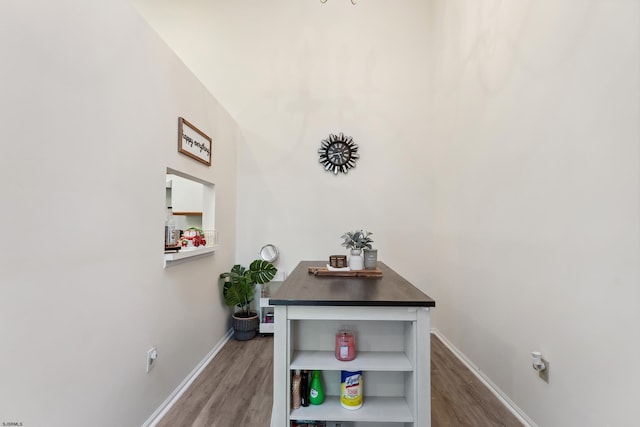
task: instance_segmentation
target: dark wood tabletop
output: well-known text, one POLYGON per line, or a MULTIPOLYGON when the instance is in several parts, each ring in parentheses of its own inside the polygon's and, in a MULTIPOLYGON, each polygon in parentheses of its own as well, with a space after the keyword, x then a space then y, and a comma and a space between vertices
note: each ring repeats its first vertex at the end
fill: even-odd
POLYGON ((319 267, 326 266, 327 261, 302 261, 298 265, 269 300, 270 305, 340 306, 392 306, 415 307, 435 307, 435 301, 382 262, 378 261, 378 268, 383 272, 383 277, 379 278, 347 277, 336 277, 316 276, 308 272, 310 267, 319 267))

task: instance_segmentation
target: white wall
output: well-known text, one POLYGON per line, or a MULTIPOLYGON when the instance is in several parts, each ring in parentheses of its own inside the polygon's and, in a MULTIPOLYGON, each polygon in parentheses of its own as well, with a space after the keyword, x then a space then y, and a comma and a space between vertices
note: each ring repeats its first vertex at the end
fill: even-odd
POLYGON ((341 251, 339 234, 354 227, 372 230, 380 258, 436 299, 435 325, 539 426, 626 426, 635 422, 633 401, 640 373, 635 356, 640 349, 636 338, 640 315, 635 305, 640 296, 639 165, 639 12, 637 0, 562 0, 537 2, 381 0, 330 0, 324 5, 316 0, 241 1, 135 0, 148 19, 238 121, 241 133, 238 172, 238 260, 249 261, 266 241, 281 247, 280 268, 291 269, 302 259, 322 259, 341 251), (323 137, 343 130, 360 144, 361 161, 348 176, 331 176, 318 165, 316 152, 323 137), (531 367, 530 350, 540 350, 551 362, 550 384, 540 381, 531 367))
POLYGON ((637 355, 640 345, 636 339, 640 317, 636 303, 640 298, 640 136, 639 129, 640 107, 640 1, 478 2, 470 1, 438 1, 432 3, 430 44, 433 48, 434 128, 432 168, 438 180, 430 197, 433 213, 432 276, 438 287, 438 328, 540 426, 625 426, 637 423, 637 383, 640 377, 637 355), (550 361, 550 383, 541 382, 527 365, 531 350, 540 350, 550 361))
POLYGON ((232 265, 235 254, 236 126, 231 117, 144 22, 127 0, 88 1, 15 1, 0 14, 0 50, 4 57, 0 73, 0 123, 4 133, 0 158, 3 240, 0 252, 0 420, 30 426, 134 426, 142 424, 228 330, 228 308, 221 302, 217 275, 232 265), (165 175, 167 166, 216 184, 218 219, 222 249, 212 256, 164 269, 162 249, 165 196, 165 175), (184 116, 214 138, 214 164, 211 169, 177 153, 178 116, 184 116), (160 355, 154 370, 145 374, 146 351, 156 344, 160 355))
POLYGON ((407 273, 407 267, 423 261, 422 249, 427 241, 430 210, 424 195, 432 177, 421 154, 429 128, 425 121, 428 56, 426 51, 415 51, 426 34, 421 22, 428 5, 415 2, 362 2, 353 7, 349 1, 333 0, 323 5, 318 1, 239 2, 157 1, 135 0, 136 5, 167 42, 223 103, 240 125, 238 219, 238 260, 247 262, 256 257, 262 244, 273 243, 281 248, 279 267, 290 270, 302 259, 327 258, 330 253, 345 253, 339 236, 345 231, 360 227, 371 230, 382 259, 407 273), (317 151, 323 138, 342 131, 360 145, 361 160, 348 176, 335 176, 324 171, 318 161, 317 151))

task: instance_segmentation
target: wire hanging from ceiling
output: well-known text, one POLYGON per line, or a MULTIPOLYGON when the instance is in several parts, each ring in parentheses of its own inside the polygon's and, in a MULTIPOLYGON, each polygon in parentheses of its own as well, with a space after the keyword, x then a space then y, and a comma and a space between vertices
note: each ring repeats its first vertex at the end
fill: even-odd
MULTIPOLYGON (((350 0, 353 5, 357 4, 356 3, 356 0, 350 0)), ((323 4, 327 2, 327 0, 321 0, 319 1, 323 4)))

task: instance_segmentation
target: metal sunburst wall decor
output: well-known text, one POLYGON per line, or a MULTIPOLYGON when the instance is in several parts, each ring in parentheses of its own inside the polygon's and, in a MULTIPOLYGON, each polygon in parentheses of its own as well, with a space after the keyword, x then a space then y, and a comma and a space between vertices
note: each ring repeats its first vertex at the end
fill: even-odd
POLYGON ((322 140, 321 147, 318 151, 320 156, 319 161, 324 167, 326 171, 332 171, 336 176, 339 172, 347 174, 349 169, 354 168, 356 161, 359 157, 358 150, 358 145, 354 143, 350 136, 345 136, 342 132, 338 135, 330 134, 328 138, 322 140))

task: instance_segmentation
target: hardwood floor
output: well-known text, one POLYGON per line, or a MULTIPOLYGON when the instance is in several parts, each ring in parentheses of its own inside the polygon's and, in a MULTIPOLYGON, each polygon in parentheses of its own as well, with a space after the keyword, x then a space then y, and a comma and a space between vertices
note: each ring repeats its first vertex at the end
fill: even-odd
POLYGON ((243 341, 229 340, 220 351, 159 423, 157 427, 178 427, 182 426, 205 427, 268 427, 270 423, 273 387, 273 337, 257 337, 251 340, 243 341))
POLYGON ((508 427, 522 427, 522 423, 507 409, 502 405, 491 391, 434 335, 431 335, 431 357, 432 427, 454 426, 485 427, 503 426, 508 427))
MULTIPOLYGON (((243 342, 230 340, 159 423, 157 427, 269 427, 272 403, 273 351, 273 337, 257 337, 252 340, 243 342)), ((432 427, 492 427, 497 426, 514 427, 522 425, 496 398, 450 351, 438 338, 431 335, 432 427)))

